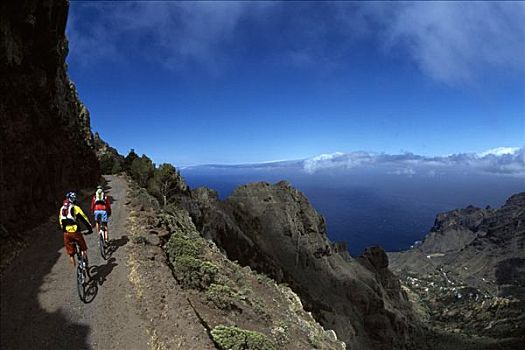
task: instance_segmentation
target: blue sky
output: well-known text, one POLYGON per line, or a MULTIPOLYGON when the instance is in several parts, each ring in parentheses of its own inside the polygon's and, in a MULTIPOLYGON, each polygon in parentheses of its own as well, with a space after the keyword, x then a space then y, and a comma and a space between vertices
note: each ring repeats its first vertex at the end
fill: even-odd
POLYGON ((156 162, 170 162, 180 166, 208 163, 241 163, 304 158, 323 153, 360 151, 393 153, 408 152, 431 156, 465 152, 479 152, 501 146, 522 147, 525 135, 525 3, 469 2, 462 3, 304 2, 129 2, 71 1, 67 32, 70 41, 69 72, 91 114, 92 128, 124 155, 132 148, 151 157, 156 162))

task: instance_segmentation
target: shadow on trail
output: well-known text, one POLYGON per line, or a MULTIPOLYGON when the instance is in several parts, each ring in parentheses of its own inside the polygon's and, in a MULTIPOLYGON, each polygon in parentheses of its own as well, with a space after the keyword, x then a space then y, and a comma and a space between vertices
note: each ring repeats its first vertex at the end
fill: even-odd
POLYGON ((125 245, 129 242, 128 236, 124 235, 120 237, 122 238, 110 240, 107 253, 108 255, 106 256, 111 257, 113 253, 114 253, 121 247, 125 245))
POLYGON ((110 256, 117 250, 121 247, 128 243, 129 240, 127 236, 123 235, 118 239, 110 241, 108 249, 108 260, 106 260, 105 264, 90 266, 89 269, 89 274, 90 278, 86 286, 86 292, 85 303, 87 304, 92 302, 96 298, 98 291, 98 286, 102 286, 106 282, 107 278, 118 264, 115 258, 110 256))
POLYGON ((39 243, 29 245, 6 269, 2 275, 0 292, 1 298, 0 349, 65 349, 70 348, 89 349, 88 336, 91 330, 89 326, 84 325, 71 318, 68 308, 73 307, 62 297, 48 291, 52 290, 60 294, 60 288, 70 288, 76 298, 71 302, 82 304, 76 293, 75 286, 75 276, 73 270, 65 269, 69 275, 64 277, 63 274, 52 273, 53 267, 57 264, 63 248, 63 235, 58 229, 56 222, 44 224, 40 232, 34 234, 31 241, 39 243), (55 305, 48 310, 44 309, 46 303, 55 305))
POLYGON ((115 258, 111 258, 106 261, 106 263, 101 265, 95 266, 90 267, 90 274, 91 278, 90 279, 89 284, 99 285, 102 286, 107 279, 108 276, 113 270, 118 265, 115 258))
POLYGON ((86 286, 85 287, 85 298, 84 303, 87 304, 91 303, 95 298, 98 292, 98 286, 96 280, 92 280, 92 273, 90 270, 90 278, 86 286))

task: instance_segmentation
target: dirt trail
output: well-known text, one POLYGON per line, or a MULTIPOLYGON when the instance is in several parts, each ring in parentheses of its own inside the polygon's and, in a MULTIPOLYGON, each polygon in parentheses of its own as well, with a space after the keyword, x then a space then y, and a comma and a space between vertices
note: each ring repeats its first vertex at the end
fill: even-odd
MULTIPOLYGON (((102 259, 97 249, 96 234, 85 236, 89 251, 90 271, 93 278, 88 303, 81 302, 76 291, 74 270, 69 263, 65 254, 62 235, 58 229, 56 218, 52 218, 37 229, 40 233, 34 236, 36 242, 22 252, 3 273, 1 280, 1 328, 0 349, 149 349, 145 319, 141 318, 129 279, 129 269, 127 265, 128 237, 126 230, 128 215, 125 207, 127 187, 126 181, 118 177, 108 176, 109 186, 109 195, 112 200, 113 214, 110 220, 110 237, 116 250, 106 262, 102 259)), ((82 202, 81 207, 88 214, 88 203, 82 202)))

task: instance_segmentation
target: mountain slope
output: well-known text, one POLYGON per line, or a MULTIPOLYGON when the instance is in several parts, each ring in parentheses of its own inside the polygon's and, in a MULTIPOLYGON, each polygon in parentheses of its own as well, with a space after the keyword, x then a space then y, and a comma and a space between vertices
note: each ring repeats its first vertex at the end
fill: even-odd
POLYGON ((430 318, 439 328, 456 329, 471 335, 489 335, 498 339, 521 337, 525 331, 525 193, 520 193, 510 197, 500 209, 481 209, 472 207, 439 214, 434 226, 421 245, 408 251, 397 253, 389 253, 392 269, 399 274, 406 287, 418 295, 430 318))
POLYGON ((193 191, 190 198, 179 197, 179 202, 188 209, 194 221, 204 237, 213 239, 227 254, 229 258, 267 274, 278 281, 287 283, 299 294, 305 305, 325 327, 332 328, 350 347, 362 349, 407 349, 415 347, 423 331, 416 321, 409 302, 401 288, 398 280, 388 269, 388 259, 382 249, 377 247, 367 250, 362 258, 354 259, 349 256, 345 246, 331 243, 327 238, 324 219, 314 210, 304 195, 283 181, 273 185, 266 183, 257 183, 241 186, 224 202, 219 201, 215 192, 202 188, 193 191))
POLYGON ((157 348, 204 349, 212 348, 223 349, 271 350, 280 349, 323 349, 343 350, 345 346, 332 331, 323 329, 303 307, 300 299, 287 286, 278 284, 269 278, 226 258, 214 243, 203 238, 194 225, 187 211, 176 205, 171 204, 161 210, 158 201, 141 188, 132 183, 131 199, 129 206, 131 213, 130 239, 132 243, 129 261, 133 271, 132 281, 135 286, 137 301, 149 320, 155 336, 154 343, 157 348))

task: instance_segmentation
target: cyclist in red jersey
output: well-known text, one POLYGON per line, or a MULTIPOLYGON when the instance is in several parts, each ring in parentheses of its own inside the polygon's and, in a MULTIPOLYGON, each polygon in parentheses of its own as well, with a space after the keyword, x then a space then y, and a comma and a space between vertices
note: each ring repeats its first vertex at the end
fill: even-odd
POLYGON ((103 223, 105 226, 104 235, 104 239, 107 244, 108 240, 108 219, 111 214, 111 207, 109 199, 103 191, 102 186, 98 186, 96 191, 92 199, 91 206, 91 211, 94 215, 95 220, 96 224, 96 229, 98 233, 100 229, 100 223, 103 223))

